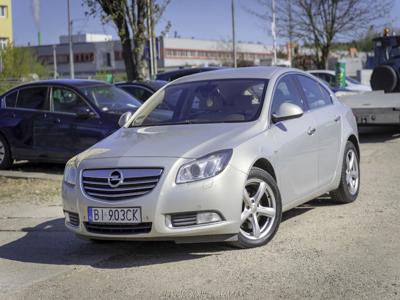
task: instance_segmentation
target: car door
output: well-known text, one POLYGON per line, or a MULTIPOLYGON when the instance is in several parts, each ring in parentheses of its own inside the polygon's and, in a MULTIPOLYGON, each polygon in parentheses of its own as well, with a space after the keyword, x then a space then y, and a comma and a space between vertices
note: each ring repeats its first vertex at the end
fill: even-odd
POLYGON ((85 150, 105 137, 107 131, 104 127, 99 116, 80 95, 70 88, 59 86, 52 86, 50 92, 51 112, 47 113, 48 134, 47 144, 48 152, 48 156, 55 160, 64 161, 85 150))
POLYGON ((277 156, 278 184, 280 188, 284 205, 307 197, 314 192, 318 185, 318 141, 314 134, 315 122, 312 114, 307 112, 307 107, 301 97, 298 89, 293 79, 293 75, 286 75, 277 81, 273 94, 272 102, 270 110, 270 117, 278 110, 281 104, 287 102, 295 104, 301 107, 305 112, 301 117, 294 119, 287 120, 276 123, 271 123, 270 131, 273 137, 275 145, 275 153, 277 156))
POLYGON ((6 108, 2 116, 8 125, 6 129, 14 158, 23 159, 35 159, 43 157, 45 149, 43 147, 43 137, 46 132, 43 122, 45 115, 49 110, 48 93, 48 87, 35 85, 21 88, 14 91, 9 100, 14 99, 6 104, 6 108))
POLYGON ((318 170, 319 186, 323 187, 331 183, 334 177, 337 166, 339 160, 342 129, 341 122, 341 116, 339 110, 332 100, 331 96, 329 91, 317 81, 308 76, 302 75, 296 75, 297 79, 302 91, 304 97, 310 110, 310 114, 314 117, 316 124, 316 130, 315 135, 318 139, 319 148, 318 163, 318 170))

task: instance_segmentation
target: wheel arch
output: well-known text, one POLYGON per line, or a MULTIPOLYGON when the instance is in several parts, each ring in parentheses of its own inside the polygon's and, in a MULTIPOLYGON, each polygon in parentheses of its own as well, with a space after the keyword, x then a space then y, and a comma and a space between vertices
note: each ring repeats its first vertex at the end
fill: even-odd
POLYGON ((348 141, 352 142, 355 147, 357 151, 357 155, 359 160, 360 160, 360 151, 359 142, 357 138, 354 134, 353 134, 349 136, 347 140, 348 141))
POLYGON ((259 158, 253 163, 252 167, 256 167, 261 169, 267 172, 274 178, 275 182, 277 182, 277 179, 275 171, 273 166, 269 160, 265 158, 259 158))

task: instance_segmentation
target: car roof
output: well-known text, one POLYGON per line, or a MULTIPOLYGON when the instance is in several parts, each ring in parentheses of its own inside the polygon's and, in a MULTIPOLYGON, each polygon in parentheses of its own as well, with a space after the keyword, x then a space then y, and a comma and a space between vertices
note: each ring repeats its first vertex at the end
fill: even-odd
POLYGON ((85 87, 97 85, 109 85, 107 82, 95 80, 72 79, 71 79, 54 79, 50 80, 42 80, 24 83, 16 87, 17 88, 39 85, 60 85, 72 87, 85 87))
POLYGON ((160 80, 164 80, 169 81, 174 78, 178 76, 178 78, 181 77, 192 74, 203 72, 207 72, 221 69, 224 67, 198 67, 196 68, 188 68, 178 69, 170 71, 159 73, 157 74, 156 78, 160 80))
POLYGON ((275 74, 288 72, 290 71, 303 72, 300 70, 291 68, 283 67, 271 66, 269 67, 249 67, 237 68, 221 69, 214 71, 197 73, 195 74, 182 77, 173 81, 174 84, 187 82, 194 81, 198 81, 214 79, 237 79, 241 78, 264 79, 271 79, 275 74))
POLYGON ((143 81, 129 81, 119 82, 115 83, 116 86, 127 85, 137 85, 147 87, 155 91, 157 91, 158 90, 169 82, 162 80, 145 80, 143 81))
POLYGON ((322 70, 308 70, 307 72, 312 74, 313 73, 324 73, 332 75, 335 75, 335 71, 331 70, 326 70, 320 69, 322 70))

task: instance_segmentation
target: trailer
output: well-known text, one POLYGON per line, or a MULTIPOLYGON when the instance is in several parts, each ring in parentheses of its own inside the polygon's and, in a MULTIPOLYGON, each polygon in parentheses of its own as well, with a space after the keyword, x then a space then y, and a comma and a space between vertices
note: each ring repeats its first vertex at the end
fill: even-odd
POLYGON ((359 126, 366 125, 400 125, 400 93, 386 93, 383 91, 373 91, 371 92, 359 93, 355 94, 339 93, 338 98, 344 104, 351 108, 359 126))

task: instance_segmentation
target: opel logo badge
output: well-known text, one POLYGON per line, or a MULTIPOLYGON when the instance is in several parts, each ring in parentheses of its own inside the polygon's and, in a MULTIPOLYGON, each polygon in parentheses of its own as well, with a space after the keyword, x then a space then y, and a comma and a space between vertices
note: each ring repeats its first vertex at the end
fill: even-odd
POLYGON ((108 183, 110 187, 115 188, 119 186, 123 183, 124 179, 122 172, 118 170, 115 170, 111 172, 108 178, 108 183))

